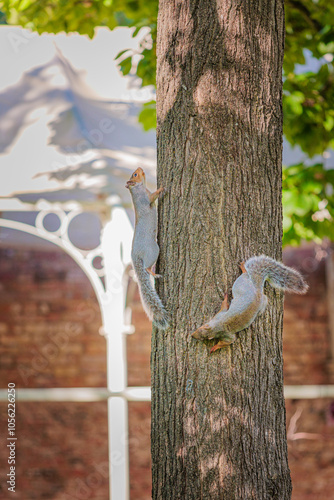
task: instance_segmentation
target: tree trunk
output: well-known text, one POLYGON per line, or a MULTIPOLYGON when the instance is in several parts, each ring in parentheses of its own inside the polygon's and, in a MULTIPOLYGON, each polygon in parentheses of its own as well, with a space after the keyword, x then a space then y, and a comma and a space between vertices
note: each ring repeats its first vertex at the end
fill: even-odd
POLYGON ((282 326, 282 294, 266 286, 269 303, 265 314, 258 317, 251 327, 240 333, 235 343, 211 355, 208 351, 214 341, 199 342, 189 335, 219 310, 225 291, 229 291, 240 272, 237 264, 253 255, 265 254, 280 260, 282 228, 281 193, 282 131, 282 64, 284 44, 284 17, 283 0, 245 0, 238 2, 231 0, 160 0, 157 53, 158 184, 168 190, 159 206, 159 243, 161 251, 158 267, 164 278, 158 286, 159 292, 172 317, 172 326, 165 333, 154 329, 152 339, 152 450, 154 499, 230 499, 290 499, 291 483, 288 465, 283 391, 282 326))

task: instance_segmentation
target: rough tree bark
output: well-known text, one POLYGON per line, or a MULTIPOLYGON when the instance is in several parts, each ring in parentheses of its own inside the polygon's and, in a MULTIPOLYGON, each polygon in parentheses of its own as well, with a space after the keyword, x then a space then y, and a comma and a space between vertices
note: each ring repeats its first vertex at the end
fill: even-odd
POLYGON ((287 456, 282 366, 282 294, 266 286, 269 303, 266 313, 258 318, 252 326, 240 334, 234 344, 211 355, 207 352, 214 341, 203 343, 190 338, 190 333, 218 311, 225 291, 231 292, 231 286, 239 274, 238 263, 253 255, 264 254, 280 259, 281 252, 282 68, 284 41, 284 0, 161 0, 159 9, 157 55, 158 185, 166 187, 168 191, 159 205, 159 242, 161 250, 158 271, 164 275, 158 290, 172 317, 172 327, 165 333, 154 329, 152 340, 152 433, 153 499, 187 499, 288 499, 292 495, 287 456))

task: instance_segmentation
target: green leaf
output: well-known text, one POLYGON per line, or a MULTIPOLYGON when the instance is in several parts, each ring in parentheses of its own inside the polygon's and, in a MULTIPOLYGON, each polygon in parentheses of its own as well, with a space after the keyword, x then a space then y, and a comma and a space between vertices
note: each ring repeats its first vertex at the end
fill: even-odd
POLYGON ((120 68, 123 75, 127 75, 131 71, 132 65, 132 56, 130 56, 120 62, 120 68))
POLYGON ((116 60, 122 57, 122 55, 123 55, 128 52, 129 52, 129 49, 126 49, 121 51, 113 58, 116 60))
POLYGON ((328 131, 328 132, 332 130, 334 126, 334 117, 330 115, 327 115, 325 121, 323 123, 324 128, 328 131))
POLYGON ((156 103, 155 101, 151 101, 149 102, 144 104, 142 109, 140 113, 139 114, 139 121, 142 125, 144 130, 147 131, 151 129, 155 129, 156 127, 156 103))

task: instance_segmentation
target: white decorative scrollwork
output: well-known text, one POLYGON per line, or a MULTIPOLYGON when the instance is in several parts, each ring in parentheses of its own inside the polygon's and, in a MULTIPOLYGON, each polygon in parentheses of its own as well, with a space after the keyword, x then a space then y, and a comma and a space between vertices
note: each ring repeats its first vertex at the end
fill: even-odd
POLYGON ((4 218, 0 218, 0 227, 4 227, 25 232, 43 239, 54 244, 62 249, 73 258, 73 260, 77 263, 87 276, 93 287, 99 301, 106 291, 106 287, 103 280, 106 274, 103 262, 103 258, 101 244, 97 247, 89 251, 80 249, 73 244, 69 236, 69 228, 71 223, 75 217, 83 213, 82 211, 74 210, 68 213, 61 209, 55 209, 53 210, 43 210, 39 211, 36 217, 34 225, 4 218), (49 230, 45 227, 45 218, 50 215, 55 215, 59 220, 59 228, 53 231, 49 230), (94 260, 97 256, 101 257, 101 267, 99 268, 94 266, 94 260))

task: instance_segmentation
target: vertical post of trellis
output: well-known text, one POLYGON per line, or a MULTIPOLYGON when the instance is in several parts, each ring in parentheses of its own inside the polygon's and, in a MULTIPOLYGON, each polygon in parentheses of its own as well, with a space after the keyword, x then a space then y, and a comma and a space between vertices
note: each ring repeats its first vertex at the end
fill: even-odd
POLYGON ((106 224, 102 232, 101 243, 104 261, 106 285, 106 293, 101 302, 102 308, 104 332, 106 336, 107 346, 107 378, 108 390, 113 393, 119 393, 121 396, 111 396, 108 401, 109 453, 110 491, 112 500, 129 500, 129 462, 128 439, 128 414, 127 401, 124 396, 124 392, 127 386, 127 369, 126 350, 124 333, 125 329, 124 323, 125 293, 123 282, 124 267, 130 260, 130 252, 133 230, 124 209, 117 207, 113 209, 111 221, 106 224))

